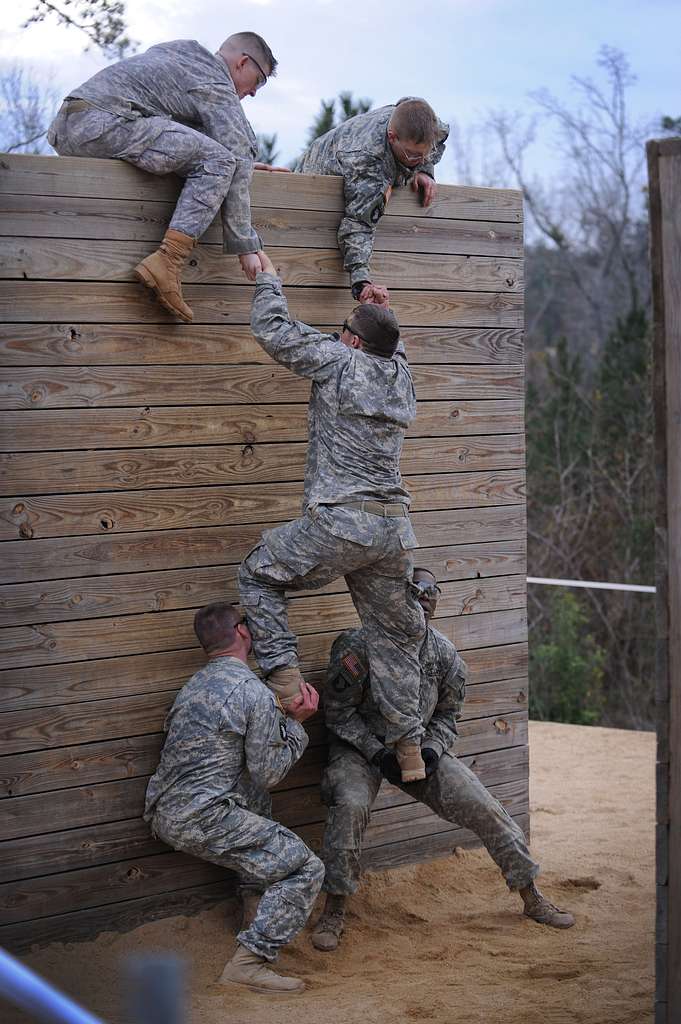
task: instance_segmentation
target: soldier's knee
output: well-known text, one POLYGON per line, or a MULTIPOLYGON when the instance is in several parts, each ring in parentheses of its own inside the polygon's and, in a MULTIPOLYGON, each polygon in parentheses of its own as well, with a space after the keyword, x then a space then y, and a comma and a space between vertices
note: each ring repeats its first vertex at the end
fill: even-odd
POLYGON ((310 885, 318 891, 320 890, 324 879, 325 871, 325 867, 320 858, 310 851, 307 859, 300 871, 304 873, 308 880, 310 885))

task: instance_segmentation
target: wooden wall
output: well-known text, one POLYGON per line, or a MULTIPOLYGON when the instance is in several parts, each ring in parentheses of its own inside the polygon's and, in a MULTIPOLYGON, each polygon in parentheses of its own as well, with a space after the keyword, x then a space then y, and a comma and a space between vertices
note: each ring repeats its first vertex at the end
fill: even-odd
POLYGON ((657 501, 656 527, 657 709, 657 802, 656 829, 657 893, 656 934, 656 1024, 677 1024, 681 1019, 681 439, 681 138, 649 142, 647 147, 650 191, 651 257, 654 315, 654 388, 657 501))
MULTIPOLYGON (((305 453, 307 384, 271 362, 254 342, 248 328, 251 291, 234 259, 221 256, 219 225, 212 225, 187 267, 185 293, 196 314, 193 326, 177 325, 132 278, 131 267, 161 239, 177 194, 176 180, 152 178, 120 162, 4 155, 0 160, 0 355, 2 371, 0 671, 0 945, 14 947, 129 926, 153 916, 195 909, 230 892, 231 881, 221 869, 169 851, 151 837, 139 816, 148 777, 158 761, 163 718, 182 682, 203 663, 191 627, 195 608, 215 599, 235 600, 238 562, 267 525, 299 515, 305 453)), ((527 670, 522 317, 522 212, 519 192, 441 186, 435 206, 424 212, 411 192, 396 193, 378 229, 374 265, 377 280, 389 286, 413 367, 420 412, 404 448, 403 471, 412 493, 419 562, 434 569, 444 586, 436 623, 463 651, 472 671, 458 751, 524 827, 528 827, 527 670)), ((341 206, 341 179, 256 173, 253 188, 254 221, 283 278, 293 314, 302 320, 335 330, 353 305, 335 246, 341 206)), ((368 835, 366 865, 375 868, 441 855, 474 840, 387 784, 380 793, 368 835)), ((305 673, 318 682, 334 635, 357 621, 343 582, 290 603, 305 673)), ((318 848, 325 818, 317 787, 325 755, 323 725, 312 721, 310 750, 274 795, 274 813, 318 848)))

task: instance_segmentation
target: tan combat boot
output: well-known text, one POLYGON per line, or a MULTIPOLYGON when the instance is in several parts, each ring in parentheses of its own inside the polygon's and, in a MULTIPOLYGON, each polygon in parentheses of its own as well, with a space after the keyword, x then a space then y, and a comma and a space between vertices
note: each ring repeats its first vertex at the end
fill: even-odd
POLYGON ((284 707, 288 705, 297 697, 301 695, 303 678, 297 666, 282 666, 274 669, 266 678, 266 684, 277 696, 284 707))
POLYGON ((301 993, 305 988, 305 984, 302 979, 280 976, 266 966, 266 960, 238 943, 235 954, 227 963, 218 981, 219 984, 238 984, 258 992, 274 994, 301 993))
POLYGON ((134 272, 137 278, 147 287, 155 292, 160 303, 168 310, 181 320, 188 323, 193 320, 193 312, 183 299, 181 287, 181 270, 195 243, 195 238, 173 229, 168 229, 158 250, 148 256, 136 266, 134 272))
POLYGON ((395 754, 401 770, 402 782, 405 783, 422 780, 426 778, 425 764, 422 757, 420 745, 411 741, 400 740, 395 746, 395 754))
POLYGON ((324 909, 316 924, 311 937, 311 942, 316 949, 323 951, 336 951, 344 929, 345 915, 345 903, 346 897, 342 895, 335 895, 328 893, 324 909))
POLYGON ((524 903, 524 915, 539 923, 545 924, 555 928, 564 929, 571 927, 575 924, 575 918, 570 912, 559 909, 547 900, 532 882, 529 887, 519 891, 524 903))

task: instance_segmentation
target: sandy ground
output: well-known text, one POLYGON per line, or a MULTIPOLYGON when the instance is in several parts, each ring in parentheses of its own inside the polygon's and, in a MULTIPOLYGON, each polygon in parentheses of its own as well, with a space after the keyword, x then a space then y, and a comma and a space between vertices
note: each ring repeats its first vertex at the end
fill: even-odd
POLYGON ((654 738, 653 734, 533 722, 530 731, 532 847, 543 867, 539 885, 554 902, 575 912, 577 925, 566 932, 534 924, 519 914, 520 900, 507 891, 494 865, 483 850, 467 851, 423 865, 367 876, 352 903, 347 930, 338 952, 326 955, 311 948, 308 929, 280 957, 279 970, 304 976, 309 988, 300 996, 267 997, 214 984, 233 947, 235 912, 232 902, 190 918, 176 917, 144 925, 124 935, 104 934, 94 942, 51 946, 26 957, 28 963, 109 1022, 121 1022, 119 977, 122 958, 133 951, 168 948, 189 957, 191 986, 189 1018, 191 1024, 399 1024, 411 1021, 457 1024, 563 1024, 645 1024, 651 1020, 654 984, 654 738))

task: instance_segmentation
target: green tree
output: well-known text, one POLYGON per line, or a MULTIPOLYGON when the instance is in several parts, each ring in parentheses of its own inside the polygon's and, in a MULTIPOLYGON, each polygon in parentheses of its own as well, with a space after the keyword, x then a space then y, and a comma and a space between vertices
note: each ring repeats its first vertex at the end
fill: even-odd
POLYGON ((314 140, 350 118, 370 110, 372 101, 365 98, 354 99, 351 91, 342 91, 336 98, 321 101, 320 108, 308 132, 307 144, 310 145, 314 140))
POLYGON ((57 3, 46 0, 36 0, 32 13, 24 24, 25 27, 48 20, 54 20, 58 25, 75 28, 84 33, 91 43, 107 56, 113 58, 120 58, 130 51, 134 51, 136 46, 127 35, 125 1, 121 0, 61 0, 57 3))
POLYGON ((256 133, 257 149, 256 161, 269 164, 275 164, 279 156, 279 151, 277 150, 278 138, 276 132, 270 135, 263 133, 256 133))

